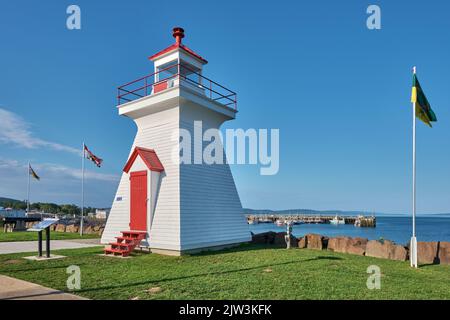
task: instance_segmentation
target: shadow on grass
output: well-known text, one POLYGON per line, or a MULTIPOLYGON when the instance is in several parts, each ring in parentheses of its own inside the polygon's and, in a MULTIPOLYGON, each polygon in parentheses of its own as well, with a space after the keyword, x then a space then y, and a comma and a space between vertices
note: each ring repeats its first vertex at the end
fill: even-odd
MULTIPOLYGON (((206 250, 201 252, 190 254, 188 255, 195 256, 210 256, 222 254, 251 251, 258 250, 265 250, 269 249, 274 250, 288 250, 285 246, 278 245, 272 244, 261 244, 245 243, 234 247, 226 248, 218 250, 206 250)), ((289 250, 295 250, 299 248, 293 248, 289 250)))
POLYGON ((260 265, 252 267, 229 270, 214 272, 208 272, 191 275, 177 277, 158 279, 136 282, 120 285, 105 286, 101 287, 77 290, 77 293, 95 292, 96 291, 116 289, 127 288, 131 287, 136 286, 148 285, 154 283, 160 283, 181 280, 196 278, 207 276, 222 275, 255 270, 262 270, 266 268, 277 266, 287 265, 291 264, 314 261, 319 260, 344 260, 340 257, 328 256, 317 256, 319 257, 303 260, 298 260, 280 263, 268 264, 260 265))

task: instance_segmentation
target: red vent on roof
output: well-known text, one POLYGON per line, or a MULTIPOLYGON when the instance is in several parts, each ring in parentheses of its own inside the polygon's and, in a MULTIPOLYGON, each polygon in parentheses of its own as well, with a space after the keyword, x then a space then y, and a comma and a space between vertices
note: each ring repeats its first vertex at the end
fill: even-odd
POLYGON ((126 164, 123 170, 124 172, 128 173, 137 157, 139 155, 144 162, 148 168, 149 170, 154 171, 160 172, 164 171, 164 168, 158 157, 156 153, 153 149, 148 149, 140 147, 135 147, 135 148, 129 159, 126 164))
POLYGON ((173 36, 176 40, 175 44, 174 44, 159 52, 149 57, 150 60, 153 60, 165 54, 175 50, 177 49, 181 49, 185 51, 187 53, 202 61, 205 65, 208 61, 202 57, 193 51, 193 50, 182 44, 182 38, 184 38, 184 29, 179 27, 175 27, 174 29, 173 27, 173 36))

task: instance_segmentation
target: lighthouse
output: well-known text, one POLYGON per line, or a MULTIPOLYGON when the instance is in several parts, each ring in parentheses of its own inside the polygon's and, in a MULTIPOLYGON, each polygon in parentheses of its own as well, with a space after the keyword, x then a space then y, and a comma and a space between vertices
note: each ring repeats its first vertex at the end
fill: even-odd
MULTIPOLYGON (((231 171, 227 162, 208 163, 196 161, 202 153, 193 146, 203 146, 204 142, 192 141, 192 151, 181 148, 183 140, 181 132, 189 132, 193 138, 199 130, 218 129, 226 121, 235 119, 237 111, 236 93, 203 75, 203 67, 207 64, 207 60, 182 43, 185 36, 183 28, 173 28, 174 44, 148 58, 154 65, 153 73, 118 87, 118 113, 133 120, 137 127, 137 132, 124 168, 101 241, 107 245, 105 253, 128 255, 136 245, 146 246, 154 253, 176 255, 223 248, 250 241, 251 236, 231 171)), ((217 142, 223 152, 222 141, 217 142)))

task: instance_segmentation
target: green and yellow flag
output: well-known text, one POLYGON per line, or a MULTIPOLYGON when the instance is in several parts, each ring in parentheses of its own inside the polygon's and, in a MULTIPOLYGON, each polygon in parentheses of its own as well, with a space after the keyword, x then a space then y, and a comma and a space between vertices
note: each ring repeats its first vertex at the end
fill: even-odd
POLYGON ((411 100, 412 103, 415 103, 416 111, 416 115, 418 118, 432 128, 431 122, 436 122, 437 120, 436 116, 431 107, 421 87, 418 79, 415 73, 413 75, 413 82, 411 100))
POLYGON ((36 173, 31 166, 30 164, 29 167, 29 174, 34 178, 37 180, 40 180, 40 178, 36 173))

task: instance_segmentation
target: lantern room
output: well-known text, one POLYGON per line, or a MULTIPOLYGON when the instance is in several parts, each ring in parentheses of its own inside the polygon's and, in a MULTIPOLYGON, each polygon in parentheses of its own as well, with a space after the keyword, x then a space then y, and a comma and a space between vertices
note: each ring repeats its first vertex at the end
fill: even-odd
POLYGON ((207 60, 182 43, 182 40, 185 36, 183 27, 175 27, 172 34, 175 39, 175 43, 151 56, 148 59, 154 63, 154 68, 153 73, 118 87, 118 105, 133 101, 140 98, 160 93, 168 89, 181 86, 206 96, 212 100, 231 108, 236 109, 237 102, 236 93, 221 85, 214 81, 203 76, 203 66, 207 64, 207 60))
POLYGON ((207 64, 207 60, 206 60, 183 44, 181 40, 185 37, 183 28, 175 27, 173 30, 173 36, 175 39, 175 43, 163 50, 149 57, 149 60, 154 61, 154 82, 153 93, 157 93, 175 85, 180 85, 179 81, 193 89, 204 91, 202 87, 202 69, 203 65, 207 64))

